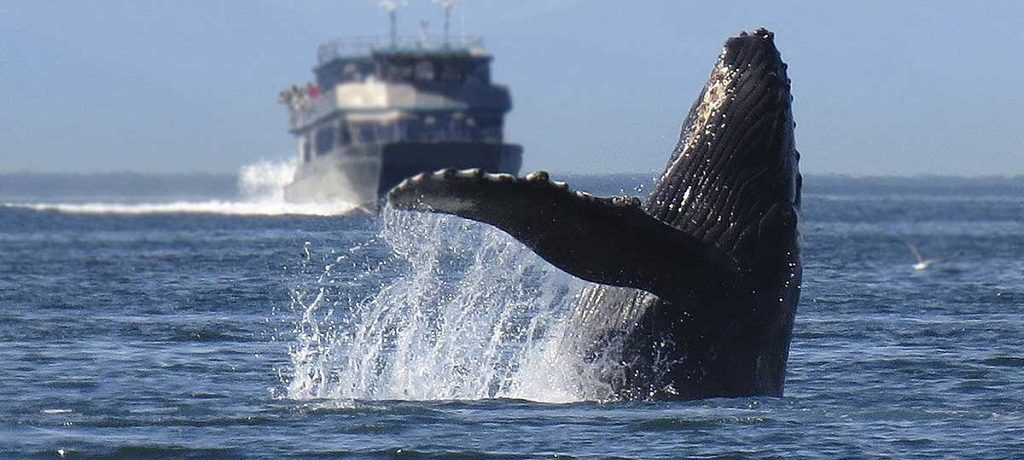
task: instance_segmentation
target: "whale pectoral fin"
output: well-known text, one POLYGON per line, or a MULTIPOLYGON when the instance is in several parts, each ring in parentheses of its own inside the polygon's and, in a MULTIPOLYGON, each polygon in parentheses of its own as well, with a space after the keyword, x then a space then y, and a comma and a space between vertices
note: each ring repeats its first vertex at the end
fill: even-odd
POLYGON ((484 174, 476 170, 461 171, 443 170, 433 174, 422 174, 402 182, 388 193, 389 203, 398 208, 451 214, 492 225, 516 238, 552 264, 580 278, 597 283, 640 289, 667 299, 677 298, 712 277, 718 280, 734 277, 737 271, 735 262, 717 248, 660 221, 643 211, 637 198, 627 197, 601 198, 569 190, 565 184, 548 182, 547 173, 534 173, 522 179, 507 174, 484 174))

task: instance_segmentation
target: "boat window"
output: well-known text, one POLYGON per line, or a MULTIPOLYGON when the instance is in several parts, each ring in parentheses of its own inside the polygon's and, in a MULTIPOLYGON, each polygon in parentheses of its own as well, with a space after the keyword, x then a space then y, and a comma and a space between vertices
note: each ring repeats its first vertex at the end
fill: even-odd
POLYGON ((353 125, 358 143, 363 144, 367 144, 376 142, 372 125, 368 123, 362 123, 355 125, 353 125))
POLYGON ((465 79, 467 83, 476 84, 487 84, 490 82, 489 67, 488 63, 485 61, 474 63, 466 73, 465 79))
POLYGON ((345 64, 342 70, 342 81, 356 81, 361 80, 362 73, 356 63, 351 62, 346 64, 345 64))
POLYGON ((315 140, 316 153, 319 155, 325 155, 333 148, 334 144, 335 130, 332 128, 321 128, 316 131, 315 140))
POLYGON ((441 65, 439 80, 446 82, 461 82, 464 78, 464 67, 462 61, 446 61, 442 67, 441 65))
POLYGON ((433 81, 435 78, 435 74, 434 65, 431 61, 427 60, 422 60, 417 63, 415 67, 415 76, 417 80, 424 81, 433 81))
POLYGON ((408 81, 412 79, 414 72, 412 64, 392 62, 388 66, 387 70, 386 79, 393 81, 408 81))
POLYGON ((411 118, 413 119, 404 120, 402 132, 404 140, 411 141, 419 141, 423 139, 424 131, 421 121, 417 118, 411 118))
POLYGON ((474 119, 475 131, 474 136, 476 140, 484 142, 502 142, 501 130, 502 120, 500 116, 486 115, 479 115, 474 119))
POLYGON ((378 125, 378 129, 377 136, 380 142, 392 142, 400 140, 400 130, 398 124, 394 122, 387 123, 378 125))
POLYGON ((444 141, 463 142, 501 142, 502 117, 500 115, 433 112, 429 114, 422 114, 391 121, 365 121, 344 123, 338 126, 337 137, 338 145, 383 143, 403 141, 420 142, 440 142, 444 141))
POLYGON ((303 162, 310 162, 312 157, 310 149, 310 144, 308 136, 302 136, 300 144, 300 152, 301 158, 303 162))
POLYGON ((362 122, 349 124, 353 142, 359 144, 384 143, 397 141, 404 138, 403 133, 407 127, 401 122, 396 121, 394 122, 362 122))
POLYGON ((347 125, 348 124, 343 121, 339 123, 337 137, 338 145, 343 146, 350 145, 352 142, 352 138, 347 125))

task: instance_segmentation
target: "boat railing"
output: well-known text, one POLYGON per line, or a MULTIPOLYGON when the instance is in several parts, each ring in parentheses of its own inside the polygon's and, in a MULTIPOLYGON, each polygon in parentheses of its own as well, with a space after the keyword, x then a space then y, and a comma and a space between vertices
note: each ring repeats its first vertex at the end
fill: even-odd
POLYGON ((446 38, 439 36, 397 37, 393 42, 390 38, 373 36, 363 36, 335 39, 322 44, 318 48, 318 64, 323 64, 337 58, 367 55, 373 52, 422 52, 453 51, 483 52, 483 37, 475 36, 459 36, 446 38))
POLYGON ((332 111, 336 108, 335 96, 333 90, 327 90, 329 91, 319 92, 314 96, 309 95, 308 93, 301 96, 292 101, 289 105, 289 127, 293 130, 298 129, 310 123, 324 115, 332 111))

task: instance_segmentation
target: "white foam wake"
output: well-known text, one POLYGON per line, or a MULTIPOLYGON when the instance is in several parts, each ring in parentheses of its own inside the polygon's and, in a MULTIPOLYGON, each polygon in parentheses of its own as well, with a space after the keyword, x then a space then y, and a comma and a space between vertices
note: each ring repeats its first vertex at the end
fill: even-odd
POLYGON ((343 215, 360 208, 349 203, 320 203, 304 204, 251 201, 230 201, 210 200, 208 201, 179 201, 163 203, 145 203, 131 204, 109 203, 5 203, 4 206, 15 208, 31 209, 39 211, 53 211, 74 214, 107 214, 130 215, 190 213, 250 216, 304 215, 320 216, 343 215))
POLYGON ((181 200, 138 202, 115 202, 31 203, 19 202, 2 204, 7 207, 78 214, 114 214, 133 215, 187 213, 257 216, 298 215, 326 216, 348 214, 361 208, 358 204, 340 200, 336 201, 307 203, 294 203, 284 200, 284 186, 291 181, 295 168, 295 161, 264 161, 241 168, 238 179, 239 199, 181 200))
POLYGON ((573 355, 564 353, 566 341, 574 337, 567 324, 574 295, 585 284, 557 270, 504 233, 487 226, 446 216, 383 210, 381 232, 376 240, 338 255, 323 256, 327 267, 306 267, 308 283, 292 291, 291 366, 282 375, 286 387, 284 396, 292 399, 371 400, 441 400, 495 398, 514 398, 550 402, 567 402, 594 398, 599 382, 586 381, 573 355))

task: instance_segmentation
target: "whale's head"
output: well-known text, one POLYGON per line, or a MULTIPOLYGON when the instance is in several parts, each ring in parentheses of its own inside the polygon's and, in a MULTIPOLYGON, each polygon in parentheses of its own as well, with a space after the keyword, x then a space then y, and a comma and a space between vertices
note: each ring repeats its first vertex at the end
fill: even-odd
POLYGON ((752 238, 764 230, 761 226, 765 217, 795 220, 795 211, 799 207, 801 179, 798 170, 798 154, 794 145, 794 123, 791 108, 790 82, 787 76, 787 68, 774 44, 774 34, 763 28, 750 33, 743 33, 728 40, 707 82, 684 122, 680 139, 666 169, 646 205, 647 211, 661 220, 717 246, 738 259, 743 259, 752 238))

